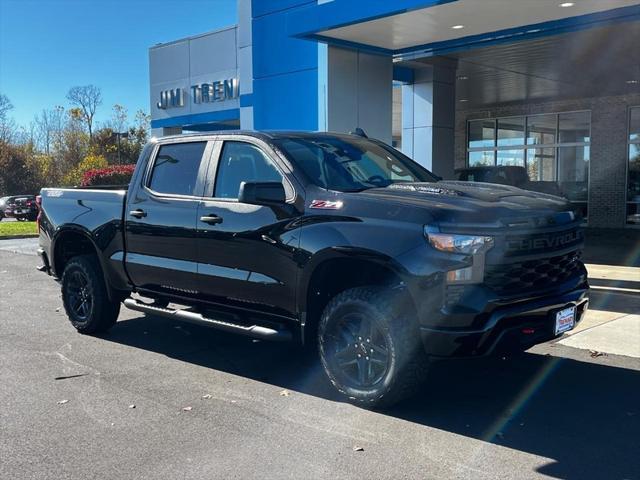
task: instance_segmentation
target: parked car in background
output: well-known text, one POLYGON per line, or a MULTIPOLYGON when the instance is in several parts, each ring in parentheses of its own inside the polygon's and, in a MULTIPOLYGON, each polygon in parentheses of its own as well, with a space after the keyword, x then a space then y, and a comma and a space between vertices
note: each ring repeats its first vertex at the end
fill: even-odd
POLYGON ((19 221, 35 221, 38 214, 38 208, 35 195, 22 195, 20 196, 16 196, 6 197, 6 200, 3 209, 4 216, 10 218, 15 218, 19 221))
POLYGON ((527 190, 564 197, 568 197, 562 191, 555 181, 530 181, 526 168, 519 166, 480 166, 478 167, 472 167, 456 170, 458 180, 510 185, 527 190))
POLYGON ((7 200, 11 197, 6 196, 0 198, 0 221, 1 221, 5 218, 4 211, 7 200))

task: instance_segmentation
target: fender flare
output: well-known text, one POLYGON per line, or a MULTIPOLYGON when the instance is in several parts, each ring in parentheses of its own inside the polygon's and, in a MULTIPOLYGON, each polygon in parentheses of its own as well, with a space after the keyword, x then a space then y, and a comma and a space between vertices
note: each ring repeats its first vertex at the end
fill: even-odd
POLYGON ((51 240, 51 263, 52 271, 55 277, 61 280, 63 272, 58 272, 56 268, 56 250, 58 240, 66 234, 71 233, 80 235, 83 237, 90 243, 94 250, 101 268, 109 300, 113 302, 116 297, 108 277, 104 258, 93 237, 87 228, 77 224, 66 224, 55 231, 51 240))
POLYGON ((389 270, 401 279, 406 277, 408 273, 396 260, 389 256, 380 252, 360 247, 350 246, 333 246, 320 250, 312 255, 304 266, 299 279, 299 284, 303 287, 299 289, 298 306, 298 310, 303 316, 303 321, 306 320, 307 313, 307 301, 312 278, 317 269, 328 261, 339 259, 354 259, 374 263, 384 268, 389 270))

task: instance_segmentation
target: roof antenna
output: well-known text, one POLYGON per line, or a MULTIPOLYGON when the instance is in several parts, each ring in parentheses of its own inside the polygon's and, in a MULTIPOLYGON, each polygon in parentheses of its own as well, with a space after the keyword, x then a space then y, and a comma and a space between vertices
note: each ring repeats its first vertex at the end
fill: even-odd
POLYGON ((358 127, 353 131, 349 133, 352 135, 354 135, 359 136, 365 138, 369 138, 362 128, 358 127))

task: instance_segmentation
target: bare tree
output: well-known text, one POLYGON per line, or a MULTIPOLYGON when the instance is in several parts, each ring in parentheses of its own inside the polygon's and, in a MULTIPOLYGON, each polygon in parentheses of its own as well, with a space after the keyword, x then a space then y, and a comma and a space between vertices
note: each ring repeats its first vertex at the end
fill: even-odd
POLYGON ((50 154, 51 148, 53 144, 59 141, 62 134, 64 118, 64 107, 60 106, 57 106, 52 109, 43 109, 40 115, 36 115, 35 119, 36 135, 37 140, 40 147, 47 155, 50 154))
POLYGON ((70 89, 66 97, 70 103, 80 110, 82 119, 87 126, 90 142, 93 135, 93 122, 96 110, 102 103, 102 98, 100 89, 94 85, 87 85, 85 86, 75 86, 70 89))
POLYGON ((9 142, 13 136, 15 132, 15 124, 9 116, 9 112, 14 108, 8 97, 5 95, 0 93, 0 140, 4 141, 9 142))
POLYGON ((6 95, 0 93, 0 120, 4 120, 8 117, 8 112, 13 109, 13 106, 9 99, 6 95))
POLYGON ((113 132, 120 133, 125 132, 127 128, 128 118, 128 113, 127 108, 119 104, 114 104, 110 127, 112 128, 113 132))

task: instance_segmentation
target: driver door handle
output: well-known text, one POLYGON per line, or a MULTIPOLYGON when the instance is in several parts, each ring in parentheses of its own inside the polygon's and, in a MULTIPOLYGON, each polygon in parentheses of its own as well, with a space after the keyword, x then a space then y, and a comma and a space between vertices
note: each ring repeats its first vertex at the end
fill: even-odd
POLYGON ((223 222, 223 218, 212 214, 213 215, 209 215, 200 217, 201 222, 213 225, 214 224, 219 224, 223 222))
POLYGON ((136 209, 129 212, 129 215, 135 217, 139 219, 147 216, 147 214, 144 210, 140 209, 136 209))

